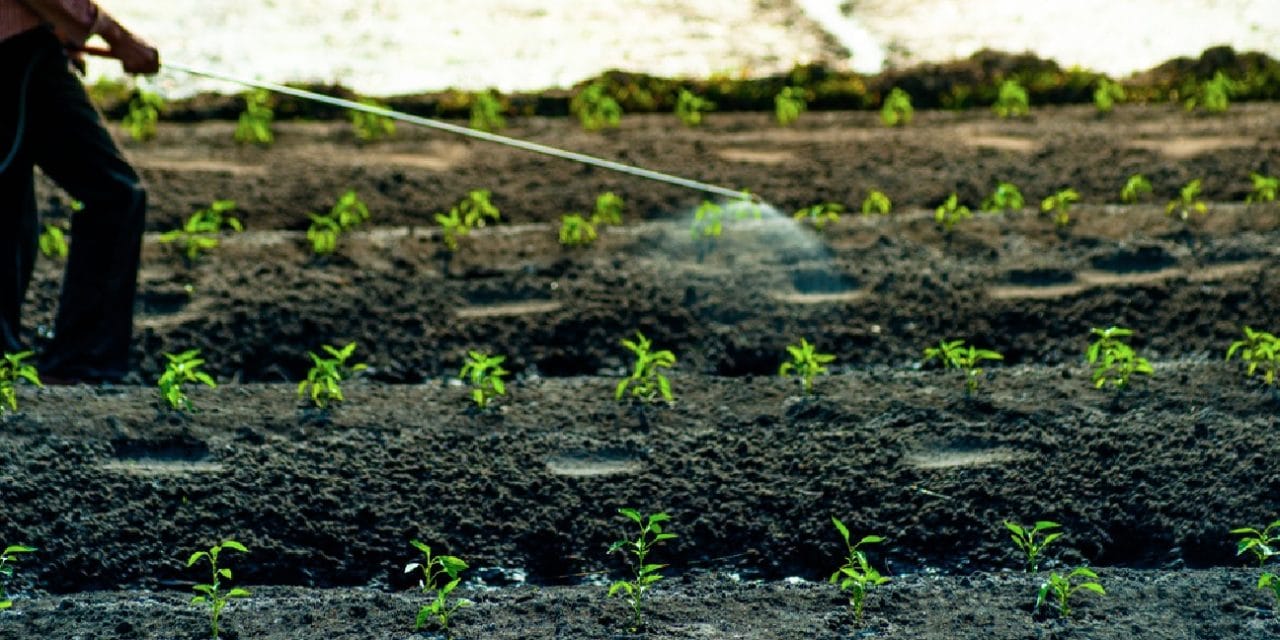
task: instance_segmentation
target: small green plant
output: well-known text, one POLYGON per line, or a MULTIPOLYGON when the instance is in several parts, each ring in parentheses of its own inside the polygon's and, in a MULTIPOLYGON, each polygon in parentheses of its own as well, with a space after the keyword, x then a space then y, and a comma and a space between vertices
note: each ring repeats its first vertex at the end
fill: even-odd
POLYGON ((963 340, 947 341, 943 340, 937 346, 924 349, 924 359, 926 363, 935 359, 941 362, 945 368, 954 368, 963 371, 965 375, 966 393, 971 395, 977 391, 981 377, 984 371, 979 366, 982 361, 989 360, 1003 360, 1003 356, 995 351, 979 349, 971 345, 966 346, 963 340))
POLYGON ((154 139, 160 114, 165 106, 165 101, 158 94, 142 89, 138 89, 130 100, 128 106, 128 110, 121 123, 134 141, 144 142, 154 139))
POLYGON ((1257 588, 1261 590, 1266 589, 1270 590, 1274 596, 1276 601, 1276 606, 1280 609, 1280 575, 1267 572, 1263 572, 1259 579, 1257 588))
POLYGON ((234 135, 236 141, 243 144, 251 143, 269 147, 274 141, 274 134, 272 130, 274 115, 270 93, 263 89, 255 89, 244 94, 245 109, 240 115, 234 135))
POLYGON ((1040 587, 1037 597, 1035 607, 1037 611, 1051 596, 1057 603, 1059 615, 1064 618, 1070 616, 1069 599, 1080 590, 1090 591, 1105 596, 1106 592, 1100 583, 1096 581, 1098 577, 1095 572, 1085 567, 1080 567, 1063 576, 1055 572, 1050 574, 1047 581, 1040 587), (1088 580, 1077 584, 1072 584, 1072 580, 1077 578, 1088 580))
POLYGON ((1068 188, 1059 191, 1043 199, 1041 205, 1042 212, 1052 214, 1054 222, 1057 227, 1066 227, 1070 222, 1070 211, 1072 204, 1079 200, 1079 194, 1073 189, 1068 188))
POLYGON ((622 216, 625 206, 623 199, 612 192, 605 192, 597 197, 595 207, 591 220, 596 225, 622 225, 622 216))
POLYGON ((695 211, 694 218, 691 228, 691 233, 695 239, 701 238, 705 239, 721 237, 723 229, 723 218, 724 210, 720 205, 709 201, 703 201, 695 211))
POLYGON ((796 122, 807 109, 807 93, 802 87, 794 86, 784 87, 774 98, 775 108, 775 117, 778 123, 783 126, 788 126, 796 122))
POLYGON ((1144 195, 1152 193, 1153 189, 1151 184, 1143 174, 1133 174, 1127 180, 1121 191, 1120 197, 1122 202, 1126 204, 1134 204, 1141 200, 1144 195))
POLYGON ((35 552, 36 548, 18 545, 11 545, 6 547, 0 555, 0 610, 9 609, 12 605, 8 592, 8 585, 14 573, 14 569, 12 565, 21 559, 21 554, 35 552))
POLYGON ((449 596, 461 582, 460 573, 468 568, 468 564, 458 557, 446 555, 433 555, 431 547, 415 539, 410 543, 423 554, 424 560, 406 565, 405 574, 419 569, 422 574, 419 584, 422 593, 431 597, 430 601, 419 609, 415 621, 415 630, 419 630, 434 618, 447 637, 451 638, 450 625, 451 618, 460 608, 469 607, 473 603, 465 599, 457 599, 449 604, 449 596))
POLYGON ((1038 572, 1040 558, 1045 548, 1062 536, 1060 524, 1050 521, 1037 521, 1031 528, 1005 520, 1004 525, 1010 531, 1011 539, 1026 558, 1025 570, 1030 573, 1038 572))
POLYGON ((559 242, 566 246, 586 246, 597 240, 597 231, 594 223, 580 214, 574 214, 562 215, 559 233, 559 242))
POLYGON ((185 259, 189 263, 198 259, 203 253, 211 251, 220 245, 220 237, 225 227, 237 232, 243 231, 243 226, 239 219, 229 214, 237 208, 234 200, 216 200, 206 209, 199 210, 193 213, 182 227, 162 234, 159 238, 160 243, 177 243, 185 259))
POLYGON ((648 563, 648 557, 654 547, 678 536, 667 531, 664 523, 668 523, 671 519, 665 512, 644 516, 634 509, 622 508, 619 513, 634 522, 639 528, 639 533, 635 539, 624 538, 614 542, 609 548, 609 553, 622 552, 632 573, 632 579, 615 581, 609 586, 608 597, 625 596, 632 610, 630 632, 637 632, 644 627, 643 609, 645 593, 664 578, 659 571, 668 565, 648 563))
POLYGON ((862 202, 861 211, 864 216, 875 214, 882 215, 889 215, 892 210, 892 202, 886 194, 878 190, 871 190, 862 202))
POLYGON ((615 128, 619 126, 623 111, 616 99, 610 95, 606 86, 599 81, 586 87, 573 97, 570 104, 570 111, 575 114, 586 131, 596 131, 606 128, 615 128))
MULTIPOLYGON (((391 137, 395 134, 396 128, 394 120, 384 115, 357 110, 350 110, 350 117, 356 137, 361 141, 368 142, 391 137)), ((364 98, 359 101, 360 104, 377 109, 387 110, 387 105, 370 98, 364 98)))
POLYGON ((715 103, 691 92, 686 89, 682 89, 679 94, 675 109, 675 113, 680 121, 686 126, 693 127, 701 125, 706 114, 714 111, 716 107, 715 103))
POLYGON ((1026 89, 1015 80, 1009 79, 1003 81, 999 87, 996 101, 993 105, 993 109, 999 118, 1025 116, 1029 114, 1029 99, 1026 89))
POLYGON ((40 236, 38 241, 40 250, 45 257, 60 259, 65 259, 69 253, 69 249, 64 230, 61 226, 51 223, 46 223, 40 236))
POLYGON ((849 530, 839 519, 832 517, 832 521, 845 543, 847 556, 843 564, 829 579, 830 583, 839 585, 842 591, 847 592, 850 604, 853 608, 857 619, 862 620, 866 595, 874 588, 889 582, 890 578, 881 575, 870 563, 861 547, 867 544, 877 544, 883 542, 884 538, 873 535, 863 537, 857 544, 852 543, 849 530))
POLYGON ((779 367, 779 375, 785 377, 791 375, 800 379, 803 393, 807 395, 812 393, 814 379, 819 375, 827 373, 828 369, 825 365, 834 361, 835 355, 818 353, 815 347, 802 338, 798 345, 788 345, 786 349, 792 360, 784 363, 779 367))
POLYGON ((230 600, 249 597, 250 593, 243 588, 229 588, 224 591, 223 580, 231 581, 232 573, 230 569, 219 565, 220 553, 225 550, 232 550, 247 554, 247 548, 240 543, 233 540, 225 540, 220 544, 212 546, 208 551, 196 551, 187 561, 188 569, 203 559, 209 562, 211 570, 211 582, 206 584, 197 584, 192 587, 199 594, 194 596, 190 603, 205 605, 210 609, 212 637, 215 640, 219 639, 219 625, 222 612, 230 600))
POLYGON ((659 397, 670 403, 675 401, 668 378, 662 373, 662 369, 669 369, 676 364, 676 356, 669 350, 652 351, 652 342, 637 330, 635 341, 623 339, 622 344, 635 355, 636 360, 630 377, 620 381, 615 390, 615 399, 620 401, 629 388, 631 397, 650 403, 656 402, 659 397))
POLYGON ((437 213, 435 217, 442 230, 443 241, 450 251, 456 251, 458 247, 458 238, 469 234, 471 230, 486 226, 488 220, 497 221, 501 219, 500 211, 490 200, 491 193, 487 190, 473 190, 461 201, 451 209, 447 215, 437 213))
POLYGON ((469 113, 469 124, 472 129, 488 132, 495 132, 504 129, 506 125, 502 104, 495 92, 491 90, 471 94, 471 101, 469 113))
POLYGON ((1012 211, 1022 209, 1025 203, 1023 195, 1014 184, 1006 182, 1000 182, 991 194, 982 202, 981 209, 987 212, 995 212, 1012 211))
POLYGON ((1234 535, 1240 536, 1237 546, 1237 555, 1252 554, 1262 568, 1272 557, 1280 557, 1280 519, 1260 530, 1256 528, 1248 527, 1233 529, 1229 532, 1234 535))
POLYGON ((891 127, 901 125, 909 125, 913 119, 914 111, 909 94, 895 86, 883 102, 880 115, 884 125, 891 127))
POLYGON ((972 218, 972 214, 968 207, 959 204, 957 194, 952 193, 944 203, 935 209, 935 222, 942 226, 944 232, 949 234, 958 223, 964 220, 972 218))
POLYGON ((491 356, 478 351, 468 351, 468 360, 464 362, 459 374, 460 379, 470 384, 472 390, 471 397, 476 407, 481 410, 487 410, 495 397, 505 395, 507 389, 503 378, 510 373, 501 367, 505 360, 505 356, 491 356))
POLYGON ((1099 114, 1108 114, 1113 110, 1115 104, 1123 102, 1126 98, 1126 94, 1122 86, 1118 83, 1106 78, 1101 78, 1098 83, 1093 93, 1093 101, 1096 109, 1099 114))
POLYGON ((325 408, 332 402, 341 402, 345 399, 341 389, 341 382, 366 369, 367 365, 363 362, 348 366, 347 362, 356 348, 356 343, 352 342, 341 349, 326 344, 320 347, 329 357, 322 357, 313 352, 308 352, 309 357, 314 361, 306 379, 298 385, 298 398, 306 397, 309 387, 311 400, 317 408, 325 408))
POLYGON ((827 224, 838 222, 845 206, 837 203, 820 203, 796 211, 792 217, 797 221, 802 222, 806 221, 821 232, 827 224))
POLYGON ((1233 342, 1228 349, 1226 356, 1228 362, 1234 356, 1238 356, 1247 366, 1246 376, 1252 376, 1260 372, 1267 385, 1280 383, 1280 339, 1268 332, 1254 330, 1245 325, 1243 339, 1233 342))
POLYGON ((1246 203, 1263 203, 1272 202, 1277 199, 1277 192, 1280 191, 1280 178, 1267 176, 1257 173, 1251 173, 1250 175, 1253 186, 1252 192, 1246 196, 1246 203))
POLYGON ((1241 84, 1229 78, 1221 71, 1217 71, 1213 78, 1200 84, 1196 89, 1193 95, 1186 100, 1184 106, 1188 112, 1198 107, 1203 108, 1205 112, 1213 114, 1221 114, 1228 110, 1231 98, 1242 90, 1241 84))
POLYGON ((1139 356, 1124 339, 1133 336, 1133 330, 1113 326, 1106 329, 1091 328, 1091 335, 1098 337, 1088 348, 1086 352, 1087 362, 1094 367, 1092 380, 1096 388, 1102 388, 1109 383, 1116 389, 1122 389, 1128 386, 1131 377, 1137 374, 1152 375, 1154 371, 1148 360, 1139 356))
POLYGON ((18 406, 15 386, 20 379, 38 387, 43 387, 36 368, 23 362, 34 354, 29 351, 15 353, 5 353, 0 364, 0 415, 7 411, 17 411, 18 406))
POLYGON ((1166 215, 1171 217, 1176 216, 1183 221, 1187 221, 1193 212, 1203 215, 1207 212, 1207 205, 1201 198, 1201 179, 1193 179, 1180 189, 1178 198, 1170 201, 1166 207, 1166 215))
POLYGON ((354 190, 348 190, 341 195, 327 214, 323 215, 308 213, 311 223, 307 231, 306 236, 312 247, 313 253, 319 257, 335 252, 339 237, 371 218, 370 210, 354 190))
POLYGON ((210 375, 200 369, 206 361, 201 358, 198 348, 177 354, 163 354, 167 360, 166 368, 159 379, 157 385, 161 396, 171 409, 179 411, 193 411, 194 408, 183 388, 187 383, 200 383, 214 389, 218 386, 210 375))

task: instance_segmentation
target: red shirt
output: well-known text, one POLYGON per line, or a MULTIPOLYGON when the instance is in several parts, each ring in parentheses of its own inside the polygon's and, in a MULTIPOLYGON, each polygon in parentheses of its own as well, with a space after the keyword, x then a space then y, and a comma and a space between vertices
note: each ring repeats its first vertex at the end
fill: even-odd
POLYGON ((63 41, 72 44, 81 44, 94 34, 99 20, 99 10, 92 0, 0 0, 0 41, 47 24, 52 26, 63 41))

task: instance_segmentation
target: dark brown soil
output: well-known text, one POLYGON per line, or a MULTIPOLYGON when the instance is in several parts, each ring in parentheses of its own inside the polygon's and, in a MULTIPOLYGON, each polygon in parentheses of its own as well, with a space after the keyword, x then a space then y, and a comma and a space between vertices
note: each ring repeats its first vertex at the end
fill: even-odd
MULTIPOLYGON (((459 615, 459 637, 610 638, 626 628, 622 604, 605 600, 602 583, 621 569, 606 547, 626 531, 618 507, 669 511, 679 538, 655 553, 671 578, 656 590, 652 638, 1268 638, 1280 632, 1275 614, 1236 552, 1229 528, 1273 521, 1280 512, 1280 396, 1221 357, 1244 324, 1275 330, 1280 206, 1236 204, 1252 171, 1276 166, 1278 106, 1252 105, 1211 120, 1157 108, 1128 109, 1106 122, 1069 108, 1011 124, 978 115, 926 114, 915 128, 886 132, 861 114, 816 116, 787 131, 742 114, 696 132, 650 117, 605 137, 577 133, 564 121, 525 121, 518 134, 750 189, 786 210, 830 198, 852 205, 874 184, 904 208, 888 218, 847 217, 820 235, 778 218, 730 222, 715 247, 692 242, 687 224, 696 196, 516 153, 412 133, 402 141, 357 148, 336 125, 289 125, 275 150, 235 149, 223 123, 164 127, 160 144, 130 151, 151 183, 157 231, 215 197, 239 200, 250 228, 190 268, 153 240, 146 247, 138 321, 136 387, 21 389, 22 412, 0 421, 0 541, 40 547, 18 570, 16 607, 0 615, 0 637, 196 638, 204 627, 185 597, 196 575, 183 565, 192 550, 231 536, 252 549, 234 562, 237 580, 261 596, 230 608, 228 638, 407 637, 418 597, 403 570, 417 537, 470 561, 465 594, 481 604, 459 615), (1110 596, 1084 600, 1071 622, 1030 612, 1038 577, 1023 576, 1001 521, 1061 521, 1067 533, 1046 568, 1099 567, 1110 596), (1032 203, 1060 186, 1075 186, 1086 198, 1065 232, 1032 211, 980 216, 944 236, 925 209, 955 188, 973 205, 999 178, 1017 182, 1032 203), (889 540, 871 556, 895 581, 871 596, 866 623, 856 623, 835 587, 819 584, 840 562, 832 516, 889 540), (615 404, 612 389, 629 364, 618 341, 639 329, 677 354, 674 408, 615 404), (1120 394, 1093 390, 1081 357, 1091 326, 1129 325, 1157 372, 1120 394), (299 408, 294 390, 312 348, 354 340, 374 371, 347 387, 349 403, 330 412, 299 408), (372 204, 377 229, 345 239, 337 257, 312 260, 298 230, 305 215, 352 185, 372 204), (162 353, 199 347, 224 386, 191 392, 200 412, 187 417, 160 410, 150 388, 162 353), (446 260, 425 220, 470 189, 489 187, 510 221, 465 239, 458 255, 446 260), (631 202, 628 222, 585 250, 561 249, 549 221, 612 188, 631 202), (517 378, 496 412, 468 410, 465 390, 451 381, 467 348, 505 354, 517 378), (1006 354, 969 400, 956 373, 918 366, 921 349, 944 338, 964 338, 1006 354), (818 379, 816 399, 774 376, 787 344, 805 336, 836 356, 835 375, 818 379), (1164 217, 1163 202, 1189 177, 1204 177, 1212 211, 1189 225, 1164 217), (1151 176, 1160 197, 1135 208, 1104 204, 1133 171, 1151 176)), ((57 264, 41 265, 28 310, 28 337, 38 347, 57 292, 57 264)))

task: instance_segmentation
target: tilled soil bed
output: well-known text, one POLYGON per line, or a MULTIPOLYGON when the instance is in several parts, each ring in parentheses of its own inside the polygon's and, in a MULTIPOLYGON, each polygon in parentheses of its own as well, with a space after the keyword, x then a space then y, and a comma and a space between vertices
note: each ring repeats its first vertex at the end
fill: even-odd
MULTIPOLYGON (((998 122, 984 114, 925 114, 908 130, 883 130, 866 114, 810 114, 797 129, 779 130, 757 115, 716 115, 710 128, 684 131, 672 119, 634 118, 620 131, 591 137, 558 120, 521 121, 511 133, 755 191, 784 211, 829 199, 855 206, 870 187, 885 190, 900 207, 888 218, 847 217, 820 234, 776 214, 730 223, 713 246, 691 240, 687 223, 697 196, 513 152, 410 132, 400 140, 358 148, 336 124, 288 125, 273 150, 234 148, 224 122, 164 127, 158 145, 130 148, 150 183, 157 232, 217 197, 237 200, 249 229, 190 266, 151 237, 145 249, 138 313, 135 385, 20 390, 21 413, 5 416, 0 434, 0 541, 40 547, 18 567, 14 608, 0 615, 0 638, 195 638, 208 632, 186 597, 197 575, 184 565, 192 550, 232 537, 251 549, 231 563, 255 598, 230 606, 226 638, 411 638, 415 581, 403 572, 416 537, 472 563, 461 592, 478 605, 457 615, 458 638, 625 638, 625 606, 603 594, 622 566, 606 547, 628 530, 618 507, 670 512, 677 538, 654 553, 669 577, 653 591, 651 638, 1264 638, 1280 636, 1280 620, 1236 550, 1230 528, 1268 523, 1280 515, 1280 395, 1221 358, 1244 325, 1277 330, 1280 206, 1239 204, 1251 171, 1276 173, 1280 107, 1251 104, 1214 120, 1159 107, 1131 107, 1104 121, 1078 109, 1044 110, 1030 121, 998 122), (1063 523, 1045 571, 1096 566, 1109 596, 1084 596, 1068 621, 1031 608, 1041 577, 1024 575, 1002 521, 1063 523), (1031 210, 978 217, 943 235, 928 209, 954 190, 973 206, 1001 179, 1018 183, 1031 202, 1069 185, 1085 196, 1064 231, 1031 210), (631 364, 619 341, 639 330, 677 354, 674 407, 616 404, 613 389, 631 364), (869 553, 893 581, 872 594, 862 623, 826 579, 841 560, 831 516, 887 540, 869 553), (1120 392, 1093 390, 1082 356, 1090 327, 1128 325, 1156 372, 1120 392), (299 406, 295 389, 318 345, 352 342, 372 371, 347 386, 348 403, 326 412, 299 406), (312 259, 299 228, 346 187, 357 188, 373 208, 375 228, 343 239, 335 257, 312 259), (223 386, 191 391, 198 413, 162 411, 150 384, 166 353, 200 347, 223 386), (585 249, 560 248, 552 221, 608 189, 628 199, 628 221, 585 249), (509 222, 474 233, 450 256, 427 221, 473 188, 490 188, 509 222), (469 410, 466 389, 451 381, 468 348, 506 355, 516 379, 493 412, 469 410), (1005 354, 968 398, 959 373, 919 365, 922 348, 957 337, 1005 354), (811 398, 775 375, 787 344, 805 337, 838 358, 811 398), (1163 203, 1184 181, 1203 176, 1210 212, 1187 223, 1165 217, 1163 203), (1160 197, 1132 207, 1107 204, 1132 172, 1151 176, 1160 197)), ((58 264, 40 265, 27 314, 29 341, 40 346, 56 300, 58 264)))

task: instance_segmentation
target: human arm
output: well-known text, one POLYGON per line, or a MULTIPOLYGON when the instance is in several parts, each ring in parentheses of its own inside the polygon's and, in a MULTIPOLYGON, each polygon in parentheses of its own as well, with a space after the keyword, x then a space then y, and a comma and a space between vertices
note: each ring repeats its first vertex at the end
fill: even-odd
POLYGON ((120 60, 126 72, 136 74, 143 73, 148 74, 157 72, 160 66, 158 51, 149 44, 130 33, 109 14, 89 0, 18 0, 53 25, 60 38, 71 48, 81 47, 92 35, 100 35, 110 46, 111 55, 120 60))

